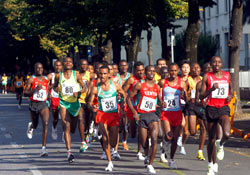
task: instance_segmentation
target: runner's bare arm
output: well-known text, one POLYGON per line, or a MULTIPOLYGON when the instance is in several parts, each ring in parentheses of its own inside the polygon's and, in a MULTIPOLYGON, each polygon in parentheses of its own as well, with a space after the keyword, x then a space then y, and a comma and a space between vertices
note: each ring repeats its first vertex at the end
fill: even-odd
POLYGON ((132 102, 130 101, 134 99, 133 98, 138 92, 141 88, 141 83, 137 83, 133 89, 131 89, 133 90, 129 92, 129 95, 127 99, 127 103, 129 107, 133 113, 134 118, 137 120, 139 120, 139 117, 137 112, 134 108, 132 102))
POLYGON ((96 86, 92 88, 91 91, 88 101, 88 104, 87 105, 90 110, 93 111, 93 103, 94 99, 97 94, 98 90, 96 86))
POLYGON ((76 74, 77 80, 80 85, 82 87, 82 91, 81 89, 80 93, 87 92, 87 88, 83 81, 82 77, 79 72, 76 72, 76 74))
POLYGON ((127 97, 126 93, 124 91, 121 86, 117 83, 113 82, 115 85, 118 93, 122 95, 125 100, 127 97))
POLYGON ((90 82, 95 79, 96 75, 95 73, 90 73, 90 82))
POLYGON ((33 77, 31 77, 30 79, 29 77, 25 90, 24 91, 24 95, 25 97, 29 97, 33 95, 33 91, 31 91, 31 87, 33 82, 33 77))
POLYGON ((187 103, 190 99, 188 96, 188 94, 187 90, 188 86, 186 82, 181 80, 181 85, 182 91, 184 94, 184 99, 187 103))
POLYGON ((52 87, 55 92, 59 92, 59 87, 58 89, 59 85, 60 74, 56 74, 55 76, 54 85, 53 83, 52 87))
POLYGON ((161 79, 158 83, 159 87, 162 88, 163 88, 165 81, 165 79, 161 79))
MULTIPOLYGON (((158 84, 157 88, 158 86, 158 99, 160 103, 159 102, 161 108, 163 106, 162 95, 160 86, 158 84)), ((159 81, 159 83, 160 83, 160 82, 159 81)))
POLYGON ((233 92, 232 84, 231 80, 231 76, 230 78, 229 85, 229 96, 227 97, 227 101, 230 102, 234 95, 233 92))
POLYGON ((134 82, 134 78, 133 77, 129 77, 131 78, 128 78, 125 82, 122 87, 125 92, 127 92, 129 88, 133 83, 134 82))
POLYGON ((211 88, 207 90, 207 75, 206 73, 203 77, 201 91, 200 98, 203 99, 210 95, 210 93, 216 89, 217 87, 218 89, 218 83, 215 83, 212 88, 211 88))
POLYGON ((200 92, 201 94, 202 81, 203 80, 199 81, 196 85, 195 101, 196 104, 199 104, 201 99, 202 100, 204 100, 199 97, 201 97, 200 92))
POLYGON ((50 91, 53 87, 52 82, 51 84, 52 78, 52 74, 51 73, 47 75, 48 81, 49 83, 50 81, 50 86, 48 86, 48 87, 50 91))

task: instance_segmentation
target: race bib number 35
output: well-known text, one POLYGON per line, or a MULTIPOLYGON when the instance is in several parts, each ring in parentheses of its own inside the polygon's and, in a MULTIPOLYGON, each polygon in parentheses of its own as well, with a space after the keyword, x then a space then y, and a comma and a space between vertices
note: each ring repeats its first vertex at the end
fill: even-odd
POLYGON ((224 99, 228 97, 229 90, 229 86, 228 83, 225 83, 221 84, 223 83, 219 84, 218 83, 219 87, 217 89, 212 92, 212 98, 224 99))
POLYGON ((156 110, 156 99, 151 98, 147 97, 144 96, 141 103, 140 108, 141 110, 149 112, 152 111, 156 110))
POLYGON ((117 110, 117 104, 116 97, 109 97, 111 98, 107 98, 101 99, 101 103, 103 111, 103 112, 107 112, 117 110))
POLYGON ((42 89, 41 89, 38 91, 34 92, 33 96, 33 100, 41 101, 45 101, 47 99, 47 95, 46 90, 42 89))
POLYGON ((175 109, 180 108, 180 101, 179 96, 167 96, 164 98, 164 102, 165 102, 167 106, 166 105, 166 109, 175 109))
POLYGON ((73 96, 73 93, 75 89, 75 85, 63 84, 62 87, 62 91, 63 95, 69 96, 73 96))

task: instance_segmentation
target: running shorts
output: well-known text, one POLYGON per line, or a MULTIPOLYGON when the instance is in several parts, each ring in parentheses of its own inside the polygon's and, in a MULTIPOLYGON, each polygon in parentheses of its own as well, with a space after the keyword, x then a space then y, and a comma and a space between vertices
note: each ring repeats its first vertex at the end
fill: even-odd
POLYGON ((60 104, 59 102, 60 109, 61 107, 66 108, 66 109, 71 115, 75 117, 78 116, 80 109, 80 103, 77 99, 77 101, 72 103, 64 101, 65 100, 60 99, 60 104))
POLYGON ((51 100, 51 104, 50 105, 51 109, 56 110, 59 108, 60 100, 60 98, 56 98, 52 97, 51 100))
POLYGON ((188 106, 187 110, 188 112, 189 117, 191 115, 195 115, 199 118, 203 120, 206 120, 206 115, 204 107, 201 105, 197 105, 193 103, 189 103, 188 106))
POLYGON ((120 117, 118 113, 119 112, 110 113, 106 113, 102 111, 99 111, 98 109, 96 116, 96 122, 97 124, 102 123, 107 124, 108 127, 116 126, 120 126, 120 117))
POLYGON ((165 121, 163 120, 169 121, 170 125, 174 127, 178 127, 177 126, 181 125, 182 121, 182 112, 181 110, 179 111, 162 111, 161 116, 161 120, 165 121))
POLYGON ((225 115, 230 116, 230 108, 228 106, 224 106, 220 108, 213 107, 211 106, 207 106, 206 109, 206 113, 207 121, 210 122, 216 122, 218 121, 220 117, 225 115))
POLYGON ((15 91, 16 93, 21 94, 23 93, 23 87, 19 87, 21 88, 16 88, 15 91))
POLYGON ((147 128, 145 129, 149 128, 149 125, 153 122, 157 122, 159 121, 159 117, 157 116, 155 112, 151 112, 149 113, 145 113, 139 114, 140 121, 139 119, 138 125, 143 128, 147 128))
POLYGON ((31 112, 40 113, 40 111, 44 109, 44 108, 48 108, 49 105, 48 104, 46 101, 36 102, 30 101, 29 109, 31 112))

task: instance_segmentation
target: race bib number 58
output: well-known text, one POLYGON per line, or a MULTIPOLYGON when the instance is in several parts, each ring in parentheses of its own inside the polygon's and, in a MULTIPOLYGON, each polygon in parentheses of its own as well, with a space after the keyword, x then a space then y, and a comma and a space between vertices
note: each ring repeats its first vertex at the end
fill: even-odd
POLYGON ((141 103, 140 108, 141 110, 149 112, 152 111, 156 110, 156 99, 151 98, 147 97, 144 96, 141 103))

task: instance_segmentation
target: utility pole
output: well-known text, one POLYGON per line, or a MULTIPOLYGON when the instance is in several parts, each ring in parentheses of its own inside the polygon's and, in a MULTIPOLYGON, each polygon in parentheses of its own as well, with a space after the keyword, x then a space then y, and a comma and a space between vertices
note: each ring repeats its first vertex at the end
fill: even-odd
POLYGON ((171 62, 174 63, 174 40, 175 38, 174 33, 174 29, 172 28, 170 29, 170 33, 171 47, 171 62))

